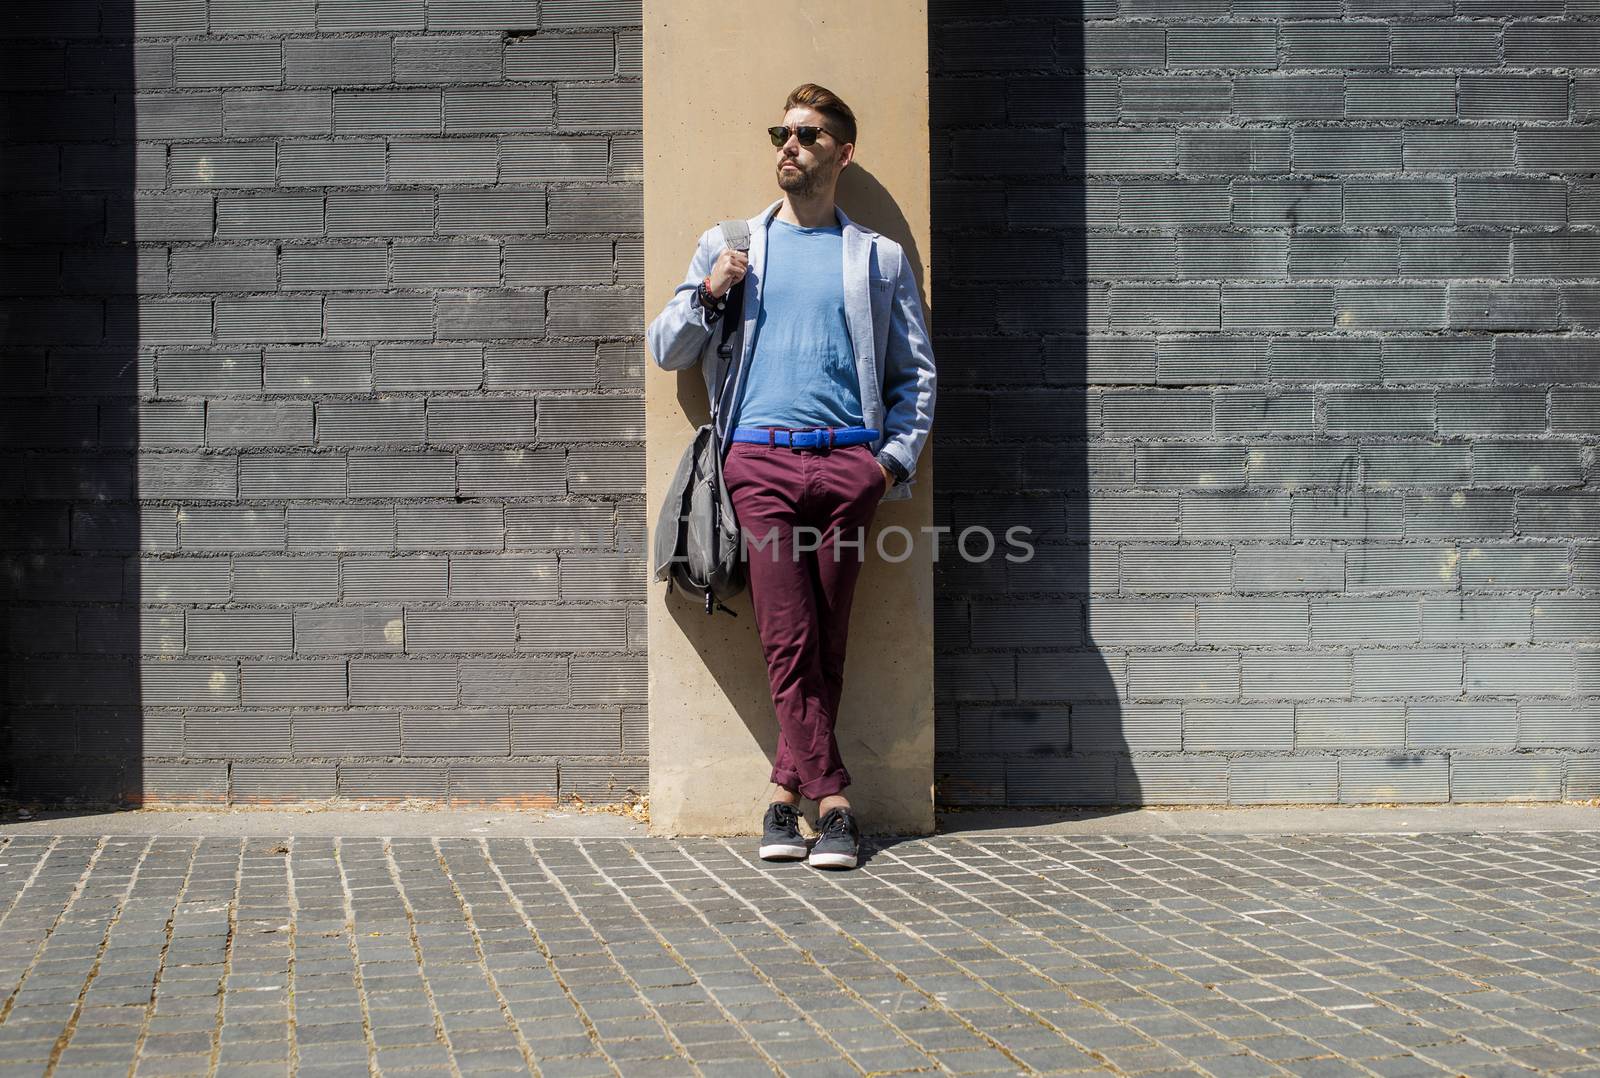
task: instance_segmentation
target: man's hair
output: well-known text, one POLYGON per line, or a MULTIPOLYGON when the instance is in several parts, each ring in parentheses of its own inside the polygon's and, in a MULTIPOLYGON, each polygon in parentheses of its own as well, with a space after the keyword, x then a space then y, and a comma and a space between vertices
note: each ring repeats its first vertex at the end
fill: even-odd
POLYGON ((841 142, 855 143, 857 131, 855 115, 849 106, 838 96, 824 87, 813 83, 803 83, 790 92, 784 104, 784 112, 797 107, 810 108, 820 113, 829 120, 835 133, 841 142))

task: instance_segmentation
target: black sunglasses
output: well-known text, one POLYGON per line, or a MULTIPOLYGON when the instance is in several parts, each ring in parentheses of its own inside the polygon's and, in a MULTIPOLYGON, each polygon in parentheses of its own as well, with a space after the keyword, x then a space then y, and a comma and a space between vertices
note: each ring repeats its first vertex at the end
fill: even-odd
POLYGON ((773 145, 778 148, 785 145, 792 132, 798 139, 799 143, 803 146, 810 146, 814 144, 820 134, 827 133, 837 141, 837 136, 823 127, 810 125, 799 125, 793 128, 781 124, 767 129, 773 145))

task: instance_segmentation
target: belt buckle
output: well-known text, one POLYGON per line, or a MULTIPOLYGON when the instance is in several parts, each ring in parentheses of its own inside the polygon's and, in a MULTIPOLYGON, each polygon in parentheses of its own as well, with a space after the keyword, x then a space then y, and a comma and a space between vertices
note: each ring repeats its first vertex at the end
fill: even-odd
MULTIPOLYGON (((822 446, 822 431, 825 427, 812 427, 799 433, 806 440, 798 445, 794 445, 795 432, 789 432, 789 444, 802 453, 820 453, 825 448, 832 448, 832 445, 822 446)), ((831 442, 834 437, 834 428, 826 427, 831 442)))

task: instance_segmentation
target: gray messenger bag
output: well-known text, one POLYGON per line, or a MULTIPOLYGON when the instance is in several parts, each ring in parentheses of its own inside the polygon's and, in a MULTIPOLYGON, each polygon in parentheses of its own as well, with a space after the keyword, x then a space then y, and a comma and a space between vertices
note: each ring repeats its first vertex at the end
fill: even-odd
MULTIPOLYGON (((744 591, 747 582, 739 531, 734 509, 723 479, 723 456, 717 432, 720 403, 733 367, 731 337, 742 306, 744 284, 742 280, 730 291, 718 331, 721 335, 718 351, 723 371, 722 383, 710 403, 711 421, 699 427, 681 457, 660 509, 653 547, 654 579, 666 581, 669 594, 676 590, 702 604, 707 615, 719 610, 734 615, 723 603, 744 591)), ((748 222, 742 220, 721 222, 725 241, 738 250, 748 250, 749 240, 748 222)))

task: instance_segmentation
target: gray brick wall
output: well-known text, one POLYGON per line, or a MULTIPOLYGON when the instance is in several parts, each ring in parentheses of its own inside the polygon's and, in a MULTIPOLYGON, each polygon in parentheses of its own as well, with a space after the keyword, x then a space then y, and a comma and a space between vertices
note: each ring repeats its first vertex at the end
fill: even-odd
POLYGON ((266 4, 257 0, 17 0, 3 24, 5 379, 2 396, 10 770, 23 794, 246 801, 332 796, 540 802, 570 791, 600 801, 644 789, 643 639, 626 629, 643 618, 640 4, 635 0, 266 4))
MULTIPOLYGON (((935 297, 941 378, 935 514, 954 530, 937 567, 938 796, 947 804, 1573 799, 1600 795, 1600 502, 1591 489, 1599 427, 1600 12, 1590 0, 1520 5, 1376 0, 1086 0, 1080 5, 932 0, 935 297), (965 562, 952 537, 970 525, 1032 527, 1033 560, 965 562)), ((567 791, 602 801, 646 784, 642 545, 640 8, 637 0, 296 0, 18 0, 0 28, 4 213, 0 253, 7 377, 0 385, 0 550, 6 566, 6 778, 27 795, 254 801, 331 796, 536 802, 567 791)))
POLYGON ((1599 392, 1600 8, 1588 0, 1521 5, 1381 0, 1085 0, 1079 5, 932 0, 935 323, 941 370, 935 514, 940 525, 1034 526, 1037 556, 1028 564, 966 564, 947 543, 937 570, 938 797, 947 804, 1480 801, 1593 797, 1600 754, 1600 596, 1596 596, 1600 501, 1594 487, 1599 392))

